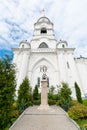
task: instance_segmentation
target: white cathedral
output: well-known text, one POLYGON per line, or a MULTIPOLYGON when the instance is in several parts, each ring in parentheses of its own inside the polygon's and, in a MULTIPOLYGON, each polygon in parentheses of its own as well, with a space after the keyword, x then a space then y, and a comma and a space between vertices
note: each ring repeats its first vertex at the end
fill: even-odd
POLYGON ((20 42, 19 47, 20 48, 13 48, 14 55, 13 62, 14 63, 16 64, 16 74, 17 88, 17 92, 18 90, 20 85, 23 81, 26 76, 29 79, 32 89, 34 88, 36 84, 39 86, 39 91, 41 91, 41 87, 42 71, 44 65, 47 70, 46 74, 48 78, 48 87, 55 86, 55 91, 59 91, 57 90, 61 88, 61 82, 67 82, 72 91, 72 97, 75 97, 75 92, 74 83, 77 82, 81 90, 83 98, 87 96, 87 59, 82 57, 78 58, 74 58, 73 54, 75 49, 76 48, 69 48, 67 42, 62 40, 58 41, 55 38, 54 30, 53 27, 53 23, 43 14, 37 21, 34 25, 34 32, 32 38, 32 39, 29 43, 27 40, 20 42))

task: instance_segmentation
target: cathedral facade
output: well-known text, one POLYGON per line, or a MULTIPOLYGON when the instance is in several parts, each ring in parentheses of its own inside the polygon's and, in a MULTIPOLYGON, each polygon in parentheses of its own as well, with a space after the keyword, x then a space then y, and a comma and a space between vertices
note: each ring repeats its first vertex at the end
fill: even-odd
POLYGON ((34 25, 34 32, 32 38, 32 39, 29 43, 27 40, 20 42, 19 47, 20 48, 13 48, 14 55, 13 62, 16 66, 16 74, 17 88, 17 92, 18 90, 20 85, 25 77, 28 77, 29 80, 32 88, 34 88, 36 84, 38 85, 40 92, 41 90, 41 81, 43 72, 42 72, 44 67, 45 68, 48 81, 48 87, 54 86, 55 88, 55 92, 57 92, 61 87, 61 82, 67 82, 72 91, 72 97, 75 97, 75 92, 74 83, 77 82, 81 90, 82 94, 83 97, 87 96, 87 59, 82 57, 78 58, 74 58, 73 54, 75 49, 76 48, 69 48, 67 42, 62 40, 58 41, 55 38, 55 36, 53 28, 53 23, 44 15, 41 17, 40 17, 34 25))

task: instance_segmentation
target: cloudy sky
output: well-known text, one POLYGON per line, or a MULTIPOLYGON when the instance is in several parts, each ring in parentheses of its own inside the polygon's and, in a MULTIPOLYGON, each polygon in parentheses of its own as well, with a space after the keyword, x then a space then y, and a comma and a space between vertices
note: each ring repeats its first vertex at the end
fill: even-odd
MULTIPOLYGON (((69 47, 74 47, 76 48, 75 52, 75 56, 79 56, 81 55, 85 57, 87 57, 87 0, 0 0, 0 51, 5 50, 7 51, 14 47, 18 47, 20 41, 28 39, 29 40, 32 38, 33 32, 34 27, 33 26, 34 24, 41 15, 41 11, 44 7, 46 16, 54 23, 54 27, 55 35, 56 39, 58 40, 62 39, 67 41, 69 45, 69 47)), ((1 52, 0 54, 1 56, 1 52)))

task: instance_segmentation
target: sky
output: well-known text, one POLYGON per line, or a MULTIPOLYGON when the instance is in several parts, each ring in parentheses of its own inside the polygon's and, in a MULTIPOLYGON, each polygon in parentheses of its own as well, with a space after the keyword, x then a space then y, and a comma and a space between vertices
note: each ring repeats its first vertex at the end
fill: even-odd
POLYGON ((41 17, 41 13, 44 7, 46 17, 48 17, 54 25, 54 30, 57 41, 62 40, 64 40, 68 42, 68 46, 71 47, 76 48, 74 54, 78 58, 81 54, 83 57, 87 57, 87 0, 42 0, 0 0, 0 56, 4 55, 5 52, 11 52, 11 48, 15 48, 19 46, 19 44, 22 40, 26 40, 30 41, 32 38, 34 27, 34 23, 41 17))

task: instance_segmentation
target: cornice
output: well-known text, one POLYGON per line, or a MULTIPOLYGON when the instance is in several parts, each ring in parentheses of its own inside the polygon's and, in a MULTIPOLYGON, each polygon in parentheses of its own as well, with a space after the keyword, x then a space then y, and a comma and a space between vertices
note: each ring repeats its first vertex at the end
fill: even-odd
POLYGON ((13 51, 30 51, 32 49, 30 48, 12 48, 13 51))

